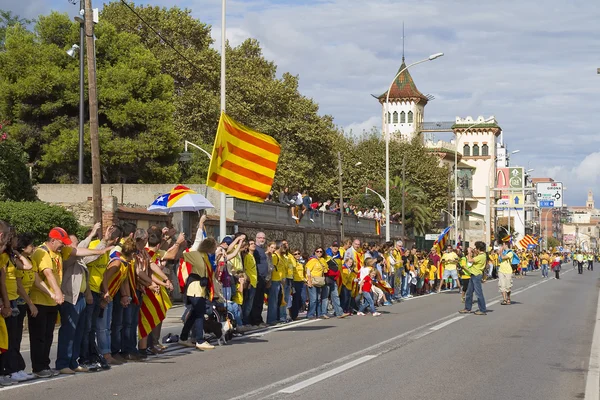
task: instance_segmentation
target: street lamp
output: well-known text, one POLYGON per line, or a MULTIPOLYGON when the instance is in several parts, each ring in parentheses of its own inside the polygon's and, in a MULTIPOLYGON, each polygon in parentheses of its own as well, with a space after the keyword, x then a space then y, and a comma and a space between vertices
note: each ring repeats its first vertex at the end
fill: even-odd
MULTIPOLYGON (((380 194, 374 190, 368 187, 366 187, 365 190, 365 195, 367 195, 369 191, 370 191, 376 195, 378 196, 382 203, 385 208, 386 204, 386 199, 380 194)), ((386 222, 387 224, 387 221, 386 222)))
POLYGON ((193 143, 186 140, 184 142, 184 152, 180 153, 180 157, 179 160, 183 162, 191 161, 191 153, 188 152, 188 145, 192 146, 196 148, 202 152, 211 160, 212 157, 210 153, 201 147, 193 143))
MULTIPOLYGON (((459 132, 456 132, 455 147, 455 151, 454 182, 454 223, 456 224, 458 217, 458 155, 459 132)), ((492 121, 495 119, 491 116, 490 118, 479 121, 467 127, 462 133, 463 134, 467 132, 470 129, 481 124, 487 123, 492 121)), ((455 246, 458 240, 458 235, 457 226, 455 226, 455 246)))
MULTIPOLYGON (((385 210, 386 228, 385 232, 386 238, 386 242, 390 240, 390 206, 389 202, 390 196, 389 157, 389 143, 390 139, 388 129, 388 125, 385 121, 385 117, 387 114, 387 110, 391 88, 398 77, 405 71, 415 65, 434 60, 444 55, 444 53, 436 53, 431 55, 427 58, 413 63, 400 70, 394 77, 389 86, 386 96, 386 100, 384 104, 382 121, 384 129, 385 142, 386 148, 386 176, 385 180, 386 186, 386 197, 385 210)), ((403 225, 402 229, 403 237, 405 232, 403 225)))

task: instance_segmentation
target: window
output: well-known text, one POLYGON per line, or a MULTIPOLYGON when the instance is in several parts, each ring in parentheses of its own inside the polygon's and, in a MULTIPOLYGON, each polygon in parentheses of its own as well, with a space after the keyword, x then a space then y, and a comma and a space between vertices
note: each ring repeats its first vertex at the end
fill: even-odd
POLYGON ((479 146, 476 144, 474 144, 472 150, 472 155, 475 156, 479 156, 479 146))
POLYGON ((409 123, 413 123, 413 112, 411 111, 409 111, 408 114, 407 122, 409 123))
POLYGON ((403 110, 400 114, 400 123, 405 123, 406 121, 406 114, 403 110))
POLYGON ((489 154, 489 148, 487 144, 483 144, 481 150, 481 155, 484 156, 488 156, 489 154))
POLYGON ((393 116, 393 123, 396 124, 398 123, 398 112, 396 111, 394 111, 393 116))
POLYGON ((470 146, 467 144, 465 144, 463 148, 463 156, 470 156, 470 146))
POLYGON ((386 118, 386 123, 388 123, 388 125, 391 121, 391 113, 389 112, 387 112, 386 116, 385 120, 386 118))

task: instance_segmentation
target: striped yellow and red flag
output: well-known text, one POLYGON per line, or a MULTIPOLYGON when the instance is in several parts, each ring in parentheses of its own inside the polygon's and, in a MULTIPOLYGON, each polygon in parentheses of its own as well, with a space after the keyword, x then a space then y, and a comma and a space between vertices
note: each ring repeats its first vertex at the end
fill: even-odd
MULTIPOLYGON (((155 327, 166 318, 167 311, 172 307, 172 303, 168 293, 165 287, 161 286, 159 293, 155 293, 146 286, 139 314, 138 326, 140 337, 143 338, 147 337, 154 328, 155 327)), ((160 258, 161 254, 150 249, 146 248, 146 250, 151 258, 151 262, 155 262, 160 258)))
POLYGON ((183 185, 176 185, 168 194, 167 207, 170 207, 182 197, 185 195, 189 194, 193 194, 197 193, 193 190, 183 185))
POLYGON ((277 141, 269 136, 255 131, 243 125, 236 122, 226 114, 222 113, 219 123, 207 176, 207 185, 231 196, 242 199, 258 202, 264 202, 270 192, 275 174, 280 151, 280 147, 277 141))
POLYGON ((379 220, 374 221, 376 222, 375 230, 377 235, 380 235, 381 233, 381 225, 379 220))

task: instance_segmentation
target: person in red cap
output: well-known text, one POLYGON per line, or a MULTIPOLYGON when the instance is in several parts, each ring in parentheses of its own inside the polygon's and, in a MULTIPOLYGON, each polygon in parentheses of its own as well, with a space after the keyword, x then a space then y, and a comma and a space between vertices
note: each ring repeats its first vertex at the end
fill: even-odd
POLYGON ((110 248, 98 250, 71 247, 72 242, 68 234, 63 228, 55 227, 50 230, 47 241, 35 250, 31 257, 33 269, 52 291, 50 296, 34 285, 31 290, 30 299, 36 306, 38 310, 37 316, 28 315, 28 322, 31 344, 32 371, 36 376, 45 378, 58 375, 58 371, 51 370, 49 355, 53 340, 53 334, 59 310, 58 305, 63 303, 64 297, 60 288, 63 274, 63 262, 72 256, 88 256, 100 254, 110 250, 110 248))

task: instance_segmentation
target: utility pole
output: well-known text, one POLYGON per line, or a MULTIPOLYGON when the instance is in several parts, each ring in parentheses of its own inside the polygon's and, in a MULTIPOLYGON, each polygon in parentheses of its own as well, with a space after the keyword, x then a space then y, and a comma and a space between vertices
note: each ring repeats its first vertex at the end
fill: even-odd
POLYGON ((343 180, 342 163, 341 152, 338 151, 338 163, 339 181, 339 185, 340 207, 340 243, 344 242, 344 208, 343 203, 344 205, 343 198, 343 180))
POLYGON ((85 108, 84 104, 85 100, 85 79, 84 70, 85 64, 84 60, 85 32, 85 21, 82 17, 81 12, 84 12, 85 7, 84 0, 80 0, 80 15, 78 21, 80 21, 80 47, 79 51, 80 71, 80 93, 79 116, 79 136, 78 153, 79 151, 78 160, 78 184, 83 184, 84 176, 83 170, 84 166, 84 138, 85 108))
MULTIPOLYGON (((86 48, 88 71, 89 112, 90 120, 90 132, 93 192, 92 194, 93 202, 93 213, 95 222, 102 222, 102 206, 101 183, 100 151, 99 144, 98 100, 97 93, 96 70, 96 61, 94 37, 94 29, 93 12, 91 0, 85 0, 85 10, 84 14, 85 22, 86 48)), ((98 232, 101 236, 102 229, 98 232)))
MULTIPOLYGON (((403 155, 402 174, 402 196, 401 211, 402 217, 401 215, 402 221, 402 240, 406 243, 405 226, 405 197, 406 191, 405 170, 406 164, 405 155, 403 155)), ((387 224, 391 223, 388 221, 386 221, 386 225, 387 224)), ((388 199, 388 207, 389 205, 389 197, 388 199)))

